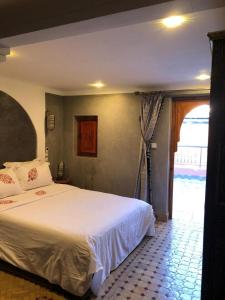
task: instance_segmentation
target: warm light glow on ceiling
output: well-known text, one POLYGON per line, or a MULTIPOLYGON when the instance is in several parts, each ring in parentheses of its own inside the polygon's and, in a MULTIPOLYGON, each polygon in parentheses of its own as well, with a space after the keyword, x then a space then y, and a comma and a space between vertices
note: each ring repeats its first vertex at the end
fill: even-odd
POLYGON ((97 82, 90 84, 90 86, 98 88, 102 88, 106 85, 101 81, 97 81, 97 82))
POLYGON ((204 81, 202 80, 206 80, 210 78, 211 77, 207 74, 204 73, 196 77, 196 79, 204 81))
POLYGON ((162 24, 168 28, 174 28, 182 25, 186 20, 187 19, 183 16, 172 16, 165 18, 162 20, 162 24))
POLYGON ((9 58, 17 57, 18 55, 18 54, 15 50, 11 50, 10 48, 10 54, 7 55, 8 59, 9 58))

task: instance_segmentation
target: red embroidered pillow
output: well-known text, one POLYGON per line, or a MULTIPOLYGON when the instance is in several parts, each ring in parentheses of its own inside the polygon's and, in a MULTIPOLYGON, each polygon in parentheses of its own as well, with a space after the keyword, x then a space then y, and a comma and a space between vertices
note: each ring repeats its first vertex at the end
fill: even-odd
POLYGON ((10 204, 16 202, 16 201, 8 199, 9 200, 5 199, 4 200, 0 200, 0 205, 5 205, 10 204))
POLYGON ((16 174, 23 189, 26 190, 48 185, 53 183, 51 174, 49 168, 49 164, 47 163, 43 163, 41 164, 36 166, 26 165, 18 167, 15 171, 16 174))
POLYGON ((40 190, 34 193, 38 196, 41 196, 46 194, 46 191, 42 190, 40 190))
POLYGON ((37 179, 38 177, 38 173, 37 168, 31 168, 28 173, 27 176, 28 174, 28 182, 31 181, 33 181, 37 179))
POLYGON ((1 169, 0 172, 0 198, 2 198, 18 194, 22 193, 23 191, 19 183, 15 173, 10 169, 1 169))

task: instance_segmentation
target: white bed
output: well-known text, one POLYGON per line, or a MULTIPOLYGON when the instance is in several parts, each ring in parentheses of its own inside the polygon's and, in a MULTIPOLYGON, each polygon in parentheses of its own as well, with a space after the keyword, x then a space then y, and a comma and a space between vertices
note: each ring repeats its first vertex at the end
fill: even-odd
POLYGON ((69 185, 53 184, 48 186, 34 189, 19 195, 8 197, 0 200, 13 200, 11 201, 1 201, 0 210, 0 259, 44 278, 51 282, 59 285, 64 289, 75 295, 81 296, 91 287, 92 291, 97 294, 100 286, 113 269, 117 267, 140 242, 145 235, 153 236, 155 232, 154 224, 155 220, 151 206, 140 200, 80 189, 69 185))

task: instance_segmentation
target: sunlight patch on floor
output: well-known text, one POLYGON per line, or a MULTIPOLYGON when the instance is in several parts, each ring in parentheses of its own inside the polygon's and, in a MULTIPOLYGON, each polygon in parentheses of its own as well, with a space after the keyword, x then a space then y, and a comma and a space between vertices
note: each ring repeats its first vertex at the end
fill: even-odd
POLYGON ((188 222, 192 221, 203 224, 204 218, 204 214, 205 192, 205 180, 174 178, 173 201, 173 219, 182 219, 188 222))

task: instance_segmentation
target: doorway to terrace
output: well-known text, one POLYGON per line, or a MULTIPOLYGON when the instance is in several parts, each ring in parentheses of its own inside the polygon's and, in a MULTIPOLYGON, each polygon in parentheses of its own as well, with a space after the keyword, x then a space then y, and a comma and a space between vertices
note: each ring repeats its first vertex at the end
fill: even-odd
POLYGON ((177 218, 187 222, 196 222, 203 225, 204 215, 205 188, 206 178, 207 153, 208 135, 209 105, 200 105, 189 112, 184 119, 180 131, 180 140, 177 145, 177 152, 175 153, 174 162, 173 193, 173 218, 177 219, 177 218))

